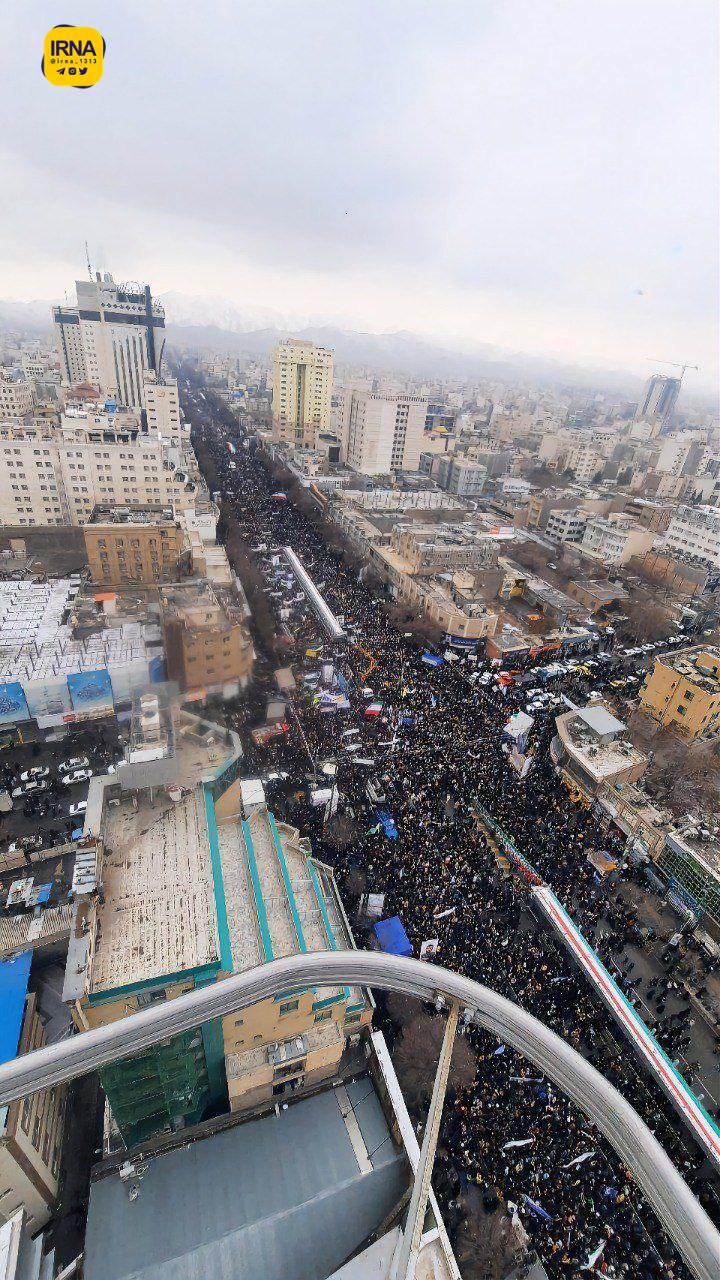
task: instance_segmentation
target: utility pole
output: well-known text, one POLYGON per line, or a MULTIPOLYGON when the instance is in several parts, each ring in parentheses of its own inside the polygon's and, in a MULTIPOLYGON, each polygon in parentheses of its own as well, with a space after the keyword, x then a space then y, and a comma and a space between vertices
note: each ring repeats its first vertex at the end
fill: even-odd
POLYGON ((455 1001, 451 1006, 448 1013, 419 1160, 415 1172, 413 1186, 397 1264, 394 1274, 394 1280, 414 1280, 427 1208, 437 1143, 459 1014, 459 1006, 455 1001))

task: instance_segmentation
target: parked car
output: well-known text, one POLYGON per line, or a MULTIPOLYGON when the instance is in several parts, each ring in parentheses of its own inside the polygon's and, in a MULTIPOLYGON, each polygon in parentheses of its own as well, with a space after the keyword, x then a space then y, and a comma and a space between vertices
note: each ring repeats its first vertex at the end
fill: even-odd
POLYGON ((90 768, 78 768, 62 776, 61 781, 63 785, 68 786, 90 780, 94 774, 90 768))
POLYGON ((68 812, 70 816, 74 817, 85 813, 87 806, 87 801, 81 801, 70 806, 68 812))
POLYGON ((40 779, 48 777, 50 772, 49 768, 47 767, 36 766, 21 773, 19 778, 20 782, 26 782, 34 779, 40 779))
POLYGON ((89 760, 86 756, 70 757, 68 760, 60 763, 57 767, 58 771, 61 775, 72 772, 74 770, 87 768, 89 765, 89 760))
POLYGON ((48 789, 49 785, 47 781, 41 779, 39 780, 32 779, 22 783, 13 789, 12 794, 12 798, 19 798, 27 795, 44 791, 48 789))

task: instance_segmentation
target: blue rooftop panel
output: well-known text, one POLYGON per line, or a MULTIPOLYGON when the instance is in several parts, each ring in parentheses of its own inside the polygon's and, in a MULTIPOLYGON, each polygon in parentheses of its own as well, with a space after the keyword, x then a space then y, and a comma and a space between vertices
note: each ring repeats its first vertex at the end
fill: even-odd
POLYGON ((24 1015, 25 1002, 32 959, 32 950, 27 950, 13 958, 0 961, 0 1064, 5 1063, 17 1056, 24 1015))

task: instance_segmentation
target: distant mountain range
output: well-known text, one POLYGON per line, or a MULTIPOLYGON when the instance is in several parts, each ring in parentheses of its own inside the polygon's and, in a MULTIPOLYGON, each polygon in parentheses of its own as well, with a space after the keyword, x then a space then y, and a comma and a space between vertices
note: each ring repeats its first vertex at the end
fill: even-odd
MULTIPOLYGON (((407 331, 372 333, 345 329, 334 323, 302 316, 283 316, 266 308, 243 313, 229 301, 221 298, 195 297, 173 292, 159 296, 166 309, 168 345, 266 359, 279 340, 288 337, 303 338, 334 350, 336 365, 363 366, 374 372, 432 379, 492 379, 598 390, 603 389, 637 396, 641 381, 626 371, 579 367, 545 357, 507 351, 485 344, 472 351, 455 349, 407 331)), ((35 335, 51 332, 51 302, 40 300, 25 303, 0 299, 0 326, 35 335)))

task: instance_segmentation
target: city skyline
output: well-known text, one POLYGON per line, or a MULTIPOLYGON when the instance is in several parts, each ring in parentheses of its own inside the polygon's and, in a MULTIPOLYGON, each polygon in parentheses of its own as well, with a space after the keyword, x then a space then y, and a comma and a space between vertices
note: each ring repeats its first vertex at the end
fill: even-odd
POLYGON ((717 285, 715 124, 714 11, 708 4, 663 6, 663 24, 652 22, 657 9, 642 2, 629 8, 614 3, 580 11, 569 5, 453 6, 452 15, 422 9, 409 24, 404 6, 320 6, 309 20, 282 3, 270 28, 260 5, 246 7, 239 47, 221 36, 232 28, 232 9, 221 5, 205 18, 214 71, 212 84, 203 83, 189 62, 182 23, 171 23, 168 5, 136 13, 132 24, 101 2, 93 18, 109 42, 106 75, 92 96, 53 94, 51 85, 28 74, 47 4, 28 13, 11 3, 14 44, 21 53, 6 75, 6 91, 17 106, 17 126, 3 143, 12 201, 5 210, 0 295, 16 299, 61 296, 78 270, 86 237, 94 266, 149 279, 154 291, 230 298, 240 311, 300 315, 370 332, 406 330, 469 349, 481 344, 649 375, 655 362, 689 361, 688 391, 714 386, 717 372, 717 285), (152 68, 161 56, 178 74, 158 84, 152 68), (152 111, 137 90, 138 79, 154 86, 152 111))

